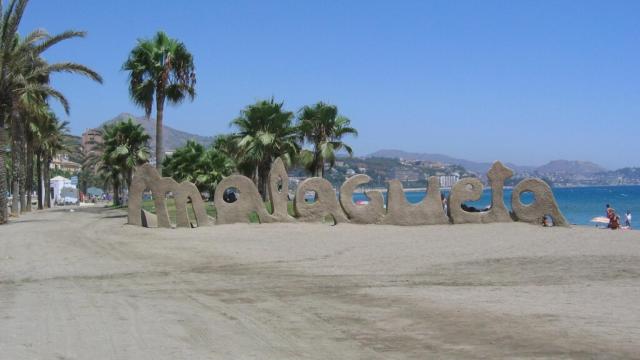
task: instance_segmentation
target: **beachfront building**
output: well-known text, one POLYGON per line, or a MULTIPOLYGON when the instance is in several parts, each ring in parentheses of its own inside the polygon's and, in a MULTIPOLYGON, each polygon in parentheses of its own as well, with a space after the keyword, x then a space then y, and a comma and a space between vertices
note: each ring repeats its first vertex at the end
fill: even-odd
POLYGON ((418 181, 424 178, 421 173, 411 168, 395 168, 392 174, 392 178, 399 180, 402 182, 413 182, 418 181))
POLYGON ((82 165, 80 164, 69 160, 68 154, 57 154, 52 160, 49 166, 51 170, 60 170, 73 173, 78 173, 81 169, 82 165))
POLYGON ((82 136, 82 143, 83 155, 88 156, 92 154, 101 155, 98 154, 99 150, 99 145, 103 143, 102 132, 98 129, 86 129, 82 136))
POLYGON ((446 168, 448 164, 443 163, 439 162, 434 162, 426 161, 421 164, 425 167, 432 169, 441 170, 445 169, 446 168))
POLYGON ((454 174, 447 175, 443 175, 439 176, 440 187, 443 188, 451 188, 455 183, 459 181, 460 177, 458 173, 452 173, 454 174))

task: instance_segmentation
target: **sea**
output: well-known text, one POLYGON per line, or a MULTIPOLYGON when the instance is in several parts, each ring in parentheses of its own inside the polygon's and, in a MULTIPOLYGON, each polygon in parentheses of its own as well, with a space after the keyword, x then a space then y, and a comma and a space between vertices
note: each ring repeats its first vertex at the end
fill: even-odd
MULTIPOLYGON (((640 186, 591 186, 587 187, 574 187, 552 188, 553 193, 562 213, 571 224, 596 226, 589 221, 595 217, 607 215, 605 209, 607 204, 614 208, 624 223, 624 215, 628 209, 632 215, 632 227, 640 229, 640 186)), ((491 190, 486 188, 480 200, 473 202, 468 202, 465 204, 479 208, 485 208, 490 206, 491 196, 491 190)), ((426 193, 425 191, 406 191, 405 195, 409 203, 418 203, 423 199, 426 193)), ((510 210, 512 189, 504 188, 505 203, 510 210)), ((525 204, 533 202, 533 196, 529 193, 523 193, 520 200, 525 204)), ((354 193, 354 201, 367 200, 366 196, 362 193, 354 193)), ((444 190, 445 196, 449 195, 448 190, 444 190)), ((386 192, 383 193, 386 202, 386 192)))

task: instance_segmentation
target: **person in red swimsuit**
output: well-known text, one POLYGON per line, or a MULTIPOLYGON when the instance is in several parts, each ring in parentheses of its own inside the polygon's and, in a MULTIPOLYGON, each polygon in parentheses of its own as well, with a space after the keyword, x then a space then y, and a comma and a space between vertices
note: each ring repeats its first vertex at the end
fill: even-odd
POLYGON ((618 229, 620 225, 619 222, 619 216, 618 216, 613 208, 608 208, 607 212, 607 216, 609 219, 609 225, 608 227, 613 230, 614 230, 618 229))

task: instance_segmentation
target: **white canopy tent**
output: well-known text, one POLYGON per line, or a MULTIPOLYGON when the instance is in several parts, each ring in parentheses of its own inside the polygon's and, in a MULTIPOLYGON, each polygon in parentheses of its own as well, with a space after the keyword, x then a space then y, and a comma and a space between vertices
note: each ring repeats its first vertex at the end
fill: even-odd
POLYGON ((56 176, 50 180, 51 194, 53 198, 53 203, 77 202, 77 196, 75 199, 69 198, 68 193, 66 191, 63 198, 62 189, 66 189, 71 188, 75 190, 76 186, 72 184, 71 180, 60 176, 56 176))

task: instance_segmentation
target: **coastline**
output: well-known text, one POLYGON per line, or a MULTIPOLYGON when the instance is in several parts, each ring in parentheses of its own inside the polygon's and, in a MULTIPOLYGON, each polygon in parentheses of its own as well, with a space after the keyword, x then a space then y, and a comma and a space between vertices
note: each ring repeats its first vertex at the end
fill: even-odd
MULTIPOLYGON (((552 186, 551 189, 574 189, 597 188, 611 188, 632 187, 636 187, 640 186, 640 184, 620 184, 616 185, 582 185, 560 186, 552 186)), ((354 190, 354 193, 362 193, 366 191, 374 191, 387 192, 387 187, 379 187, 367 188, 359 187, 354 190)), ((426 187, 424 188, 403 188, 403 192, 426 192, 426 187)), ((508 186, 504 185, 503 189, 507 190, 512 190, 515 186, 508 186)), ((491 190, 490 186, 483 184, 484 186, 483 191, 491 190)), ((441 187, 440 190, 450 191, 452 187, 441 187)), ((340 190, 335 188, 334 188, 334 190, 340 190)))

